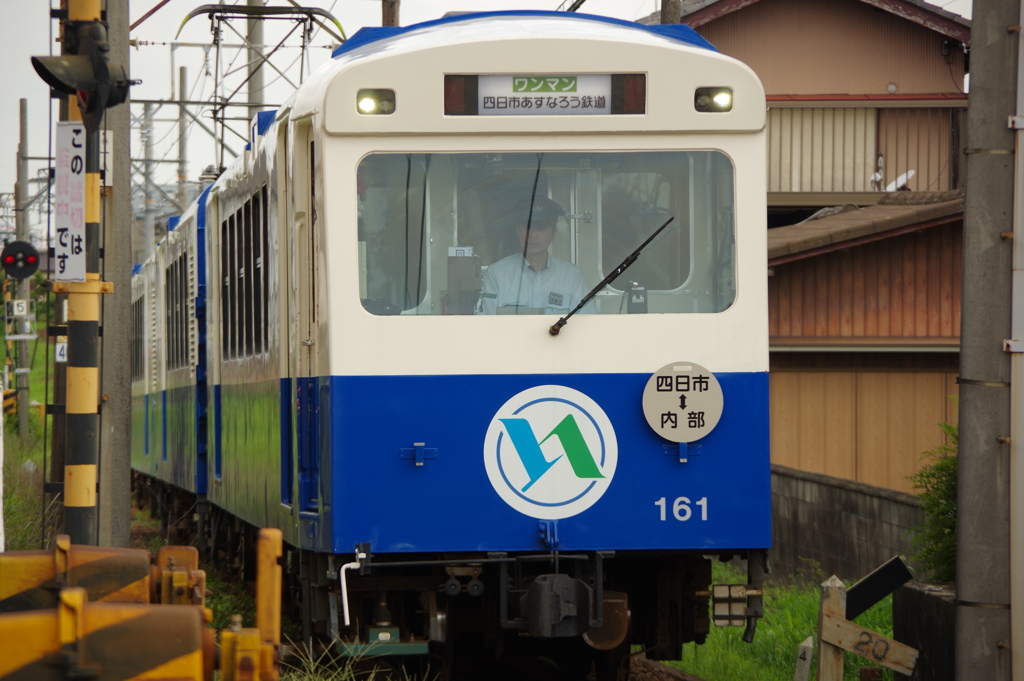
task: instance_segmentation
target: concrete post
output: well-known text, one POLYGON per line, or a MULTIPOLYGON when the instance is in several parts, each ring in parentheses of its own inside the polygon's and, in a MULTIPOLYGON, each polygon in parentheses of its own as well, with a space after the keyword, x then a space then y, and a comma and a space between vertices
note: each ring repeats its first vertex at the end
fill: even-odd
MULTIPOLYGON (((251 47, 247 50, 248 68, 248 115, 250 120, 262 109, 264 101, 264 82, 261 55, 261 50, 264 40, 263 20, 257 18, 247 19, 247 27, 248 31, 247 38, 251 47)), ((247 6, 252 7, 263 7, 264 3, 260 0, 247 0, 247 6)))
POLYGON ((152 143, 153 139, 152 104, 148 102, 144 104, 143 123, 145 181, 144 240, 145 247, 144 252, 144 260, 150 259, 155 252, 155 187, 152 179, 155 171, 155 166, 152 143))
POLYGON ((662 0, 660 24, 676 24, 680 23, 681 11, 680 4, 680 0, 662 0))
POLYGON ((956 655, 957 681, 1006 681, 1010 680, 1009 539, 1009 446, 997 440, 1010 434, 1010 358, 1003 350, 1003 340, 1010 338, 1012 252, 1013 240, 1000 238, 1000 233, 1012 231, 1014 137, 1006 122, 1015 110, 1015 73, 1008 65, 1016 62, 1018 34, 1006 30, 1019 22, 1019 0, 976 0, 972 25, 971 77, 967 130, 967 189, 965 207, 960 372, 960 417, 958 489, 956 655))
MULTIPOLYGON (((131 235, 133 220, 130 191, 130 105, 126 103, 106 110, 107 133, 113 138, 112 172, 116 185, 107 189, 103 247, 103 280, 114 283, 113 293, 102 296, 101 384, 104 397, 100 403, 101 434, 100 451, 99 543, 103 546, 128 547, 130 542, 131 472, 130 466, 131 424, 131 366, 129 361, 131 344, 131 291, 130 278, 133 261, 131 235)), ((129 24, 129 0, 106 0, 111 59, 123 65, 130 75, 129 24)))
POLYGON ((187 175, 188 166, 187 153, 187 124, 186 107, 184 103, 188 98, 187 75, 187 67, 181 66, 179 70, 179 102, 179 108, 178 131, 178 176, 177 199, 180 206, 184 207, 188 204, 187 175))

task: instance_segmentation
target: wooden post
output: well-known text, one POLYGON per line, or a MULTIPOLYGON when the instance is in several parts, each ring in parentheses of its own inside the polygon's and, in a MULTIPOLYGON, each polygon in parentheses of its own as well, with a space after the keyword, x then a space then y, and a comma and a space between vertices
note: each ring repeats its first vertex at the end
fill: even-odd
POLYGON ((809 636, 799 645, 796 666, 794 676, 794 681, 809 681, 810 670, 813 653, 813 637, 809 636))
POLYGON ((843 618, 846 608, 846 588, 840 580, 833 575, 822 586, 821 604, 819 614, 819 670, 818 681, 842 681, 844 649, 870 661, 909 676, 913 673, 918 655, 917 650, 883 635, 860 626, 843 618))
POLYGON ((841 618, 845 617, 846 603, 846 586, 834 575, 821 584, 821 595, 818 630, 819 630, 818 681, 843 681, 843 668, 844 650, 839 647, 825 641, 820 634, 824 628, 825 614, 841 618))

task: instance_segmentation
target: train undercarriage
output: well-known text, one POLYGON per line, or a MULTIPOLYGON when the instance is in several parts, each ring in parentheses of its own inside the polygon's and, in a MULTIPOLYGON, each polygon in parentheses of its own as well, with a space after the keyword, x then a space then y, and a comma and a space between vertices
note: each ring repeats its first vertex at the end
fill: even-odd
MULTIPOLYGON (((751 640, 762 610, 761 594, 766 552, 750 550, 710 556, 699 552, 595 551, 530 553, 373 554, 373 546, 361 545, 349 556, 316 553, 285 545, 283 613, 301 628, 301 641, 290 641, 292 648, 316 651, 331 647, 333 656, 371 661, 374 666, 442 679, 460 678, 459 668, 498 664, 523 673, 523 660, 540 660, 558 670, 558 678, 581 678, 593 670, 596 681, 626 681, 633 647, 640 646, 649 660, 679 660, 684 642, 704 643, 712 625, 712 559, 748 558, 748 581, 739 611, 725 603, 724 619, 746 626, 745 640, 751 640)), ((148 507, 171 543, 194 544, 207 559, 245 581, 255 581, 256 528, 195 495, 153 479, 136 476, 135 489, 138 505, 148 507)))

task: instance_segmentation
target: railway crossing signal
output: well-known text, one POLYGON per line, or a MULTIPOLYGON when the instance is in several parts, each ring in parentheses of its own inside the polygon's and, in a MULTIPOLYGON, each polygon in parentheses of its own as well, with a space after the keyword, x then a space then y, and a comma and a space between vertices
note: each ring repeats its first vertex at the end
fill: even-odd
POLYGON ((30 242, 16 240, 7 243, 0 255, 0 264, 7 275, 15 279, 24 279, 35 273, 39 266, 39 254, 37 250, 30 242))
MULTIPOLYGON (((98 130, 106 109, 126 101, 131 81, 127 80, 125 69, 121 64, 109 61, 107 57, 110 47, 107 41, 107 24, 93 14, 89 19, 69 18, 64 24, 65 55, 32 57, 31 61, 37 73, 53 90, 68 95, 76 95, 82 104, 83 120, 89 133, 98 130)), ((78 5, 89 5, 87 1, 78 5)), ((73 16, 69 7, 69 17, 73 16)))
MULTIPOLYGON (((84 163, 71 169, 77 175, 84 169, 84 207, 74 215, 74 224, 67 228, 84 231, 84 244, 75 241, 76 254, 84 252, 85 268, 71 277, 53 282, 52 291, 67 294, 68 316, 68 343, 65 418, 67 431, 63 491, 65 532, 75 544, 94 545, 98 543, 97 508, 99 440, 99 324, 100 294, 113 292, 113 284, 101 280, 99 261, 101 229, 99 130, 106 109, 125 102, 131 84, 122 65, 108 60, 107 24, 103 19, 101 0, 68 0, 66 9, 51 15, 62 20, 63 51, 60 57, 32 57, 32 64, 39 75, 55 91, 69 96, 67 119, 83 121, 85 129, 84 163)), ((57 185, 58 201, 62 189, 57 185)))

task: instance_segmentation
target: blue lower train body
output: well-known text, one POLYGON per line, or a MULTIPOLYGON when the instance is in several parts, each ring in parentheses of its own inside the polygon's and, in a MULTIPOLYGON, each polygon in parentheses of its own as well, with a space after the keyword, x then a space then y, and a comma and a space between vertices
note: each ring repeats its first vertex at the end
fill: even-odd
POLYGON ((149 431, 134 440, 133 464, 139 471, 196 494, 209 492, 212 502, 256 524, 278 524, 298 547, 334 554, 352 554, 357 544, 369 543, 374 552, 534 551, 546 548, 538 536, 539 517, 522 513, 503 501, 485 472, 485 438, 496 413, 509 398, 535 386, 564 386, 590 397, 606 413, 618 445, 618 464, 604 494, 586 510, 558 519, 559 550, 709 550, 768 548, 771 543, 767 373, 716 373, 723 391, 725 409, 716 428, 698 442, 680 446, 661 438, 647 425, 640 401, 648 376, 612 374, 568 375, 339 376, 214 387, 212 415, 195 415, 195 386, 135 398, 135 424, 149 431), (211 416, 215 424, 209 459, 200 456, 195 423, 211 416), (674 499, 686 498, 693 509, 687 520, 677 520, 671 509, 674 499), (207 491, 203 473, 207 473, 217 489, 207 491))

